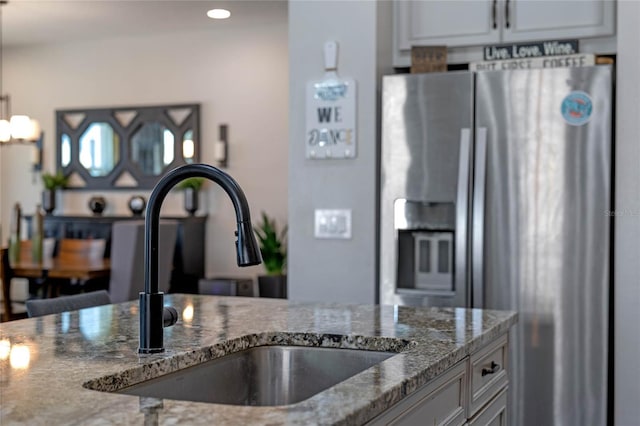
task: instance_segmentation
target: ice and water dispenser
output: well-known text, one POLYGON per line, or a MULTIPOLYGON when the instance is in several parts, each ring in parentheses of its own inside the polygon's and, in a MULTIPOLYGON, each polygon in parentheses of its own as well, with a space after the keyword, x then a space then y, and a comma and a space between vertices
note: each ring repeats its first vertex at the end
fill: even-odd
POLYGON ((451 295, 455 288, 454 284, 455 222, 455 202, 441 202, 415 201, 403 199, 396 199, 394 205, 394 227, 397 233, 397 290, 417 290, 437 296, 444 296, 451 295))

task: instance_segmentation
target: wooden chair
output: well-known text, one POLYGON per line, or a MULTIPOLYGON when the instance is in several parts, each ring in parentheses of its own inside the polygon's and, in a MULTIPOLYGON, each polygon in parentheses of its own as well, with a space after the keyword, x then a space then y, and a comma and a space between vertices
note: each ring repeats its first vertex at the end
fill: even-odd
POLYGON ((14 319, 13 308, 11 298, 11 281, 13 277, 13 272, 9 263, 8 248, 2 248, 0 251, 0 280, 2 281, 3 301, 3 310, 2 321, 9 321, 14 319))
MULTIPOLYGON (((15 277, 9 261, 9 251, 7 247, 0 250, 0 279, 2 282, 3 304, 3 312, 2 321, 10 321, 10 320, 23 318, 27 315, 13 313, 13 302, 11 299, 11 285, 12 281, 15 277)), ((31 240, 24 240, 20 242, 20 259, 29 261, 32 257, 31 244, 31 240)), ((53 253, 55 242, 51 237, 43 241, 43 258, 51 257, 53 253)), ((49 284, 47 280, 33 279, 29 279, 29 287, 31 292, 33 288, 39 287, 43 287, 43 291, 46 296, 49 284)))
POLYGON ((29 317, 35 317, 63 312, 76 310, 85 308, 110 304, 111 302, 108 292, 104 290, 69 296, 64 296, 51 299, 35 299, 26 301, 26 306, 29 317))
MULTIPOLYGON (((80 239, 64 238, 59 240, 56 258, 58 262, 62 264, 69 263, 85 263, 94 260, 102 259, 105 255, 106 243, 106 239, 80 239)), ((51 296, 56 297, 63 293, 75 294, 81 291, 89 291, 108 288, 108 279, 93 279, 84 281, 72 280, 55 280, 55 287, 52 289, 51 296)))
MULTIPOLYGON (((30 261, 32 260, 32 240, 20 240, 20 259, 30 261)), ((55 239, 52 238, 48 238, 43 241, 43 258, 52 257, 55 243, 55 239)))
POLYGON ((60 240, 56 258, 61 262, 66 262, 85 261, 88 259, 99 259, 104 257, 106 245, 106 240, 102 239, 69 239, 65 238, 60 240))

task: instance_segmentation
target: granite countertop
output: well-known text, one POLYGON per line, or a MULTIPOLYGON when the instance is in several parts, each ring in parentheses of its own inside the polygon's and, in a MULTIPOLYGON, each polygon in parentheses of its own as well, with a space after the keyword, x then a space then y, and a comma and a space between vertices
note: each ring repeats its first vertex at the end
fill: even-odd
POLYGON ((368 305, 349 305, 289 302, 285 300, 187 295, 166 295, 164 304, 174 306, 182 315, 176 326, 165 329, 165 353, 152 355, 138 356, 138 302, 131 302, 0 324, 0 423, 4 426, 14 424, 44 425, 59 424, 271 424, 303 425, 312 424, 361 424, 381 413, 431 379, 507 331, 517 320, 517 314, 510 312, 453 308, 420 308, 368 305), (401 351, 396 355, 308 399, 292 405, 269 407, 237 406, 140 397, 88 389, 83 386, 106 389, 139 379, 140 374, 151 377, 235 350, 240 346, 278 344, 316 345, 365 349, 401 351))

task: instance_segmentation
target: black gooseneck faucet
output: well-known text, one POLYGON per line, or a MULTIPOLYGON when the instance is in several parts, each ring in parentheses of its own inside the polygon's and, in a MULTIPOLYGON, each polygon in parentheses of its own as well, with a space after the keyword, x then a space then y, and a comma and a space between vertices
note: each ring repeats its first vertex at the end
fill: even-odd
POLYGON ((154 188, 150 196, 145 218, 145 247, 144 251, 145 267, 145 291, 140 293, 139 299, 140 313, 140 324, 139 353, 145 354, 163 352, 163 328, 175 324, 178 318, 177 311, 171 307, 164 308, 164 294, 159 292, 158 279, 158 259, 159 219, 162 202, 172 187, 184 179, 192 177, 200 177, 209 179, 221 186, 230 198, 235 209, 237 224, 236 236, 237 264, 241 266, 248 266, 260 264, 262 260, 258 244, 255 239, 251 222, 249 205, 241 188, 233 178, 224 172, 212 166, 204 164, 189 164, 172 170, 165 175, 154 188))

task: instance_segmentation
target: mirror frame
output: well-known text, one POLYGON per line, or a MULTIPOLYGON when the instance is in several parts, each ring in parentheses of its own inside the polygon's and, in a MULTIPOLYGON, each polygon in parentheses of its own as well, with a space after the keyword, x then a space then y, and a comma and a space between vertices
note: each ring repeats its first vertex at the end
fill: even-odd
POLYGON ((56 169, 68 177, 74 175, 65 190, 117 190, 152 189, 166 172, 187 163, 182 154, 182 144, 185 133, 189 130, 193 130, 194 156, 191 163, 200 163, 200 104, 177 104, 173 105, 79 109, 56 110, 56 169), (158 122, 174 133, 174 158, 161 174, 156 176, 144 174, 137 164, 132 161, 131 150, 132 137, 145 123, 158 122), (111 125, 120 140, 120 159, 106 176, 91 176, 86 168, 80 163, 79 152, 79 139, 91 124, 96 122, 105 122, 111 125), (65 134, 69 136, 71 144, 71 159, 67 166, 62 166, 62 137, 65 134), (133 185, 119 184, 118 179, 126 176, 138 182, 133 185), (171 115, 171 111, 182 111, 184 116, 180 121, 171 115), (122 122, 122 118, 118 119, 118 115, 136 114, 127 122, 122 122), (84 115, 77 124, 65 117, 84 115), (78 178, 85 182, 84 186, 72 185, 78 178))

